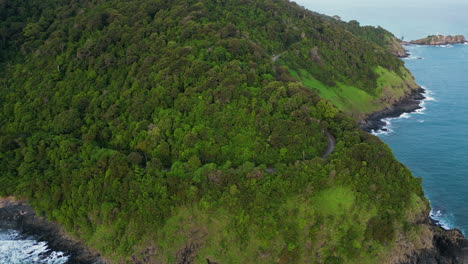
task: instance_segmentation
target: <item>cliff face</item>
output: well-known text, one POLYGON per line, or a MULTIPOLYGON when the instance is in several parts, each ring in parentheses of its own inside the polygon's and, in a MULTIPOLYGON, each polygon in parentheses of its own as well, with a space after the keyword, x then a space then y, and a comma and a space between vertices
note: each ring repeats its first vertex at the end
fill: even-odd
POLYGON ((458 229, 449 230, 445 230, 426 215, 421 223, 416 224, 421 231, 417 239, 409 242, 408 238, 401 236, 399 238, 394 257, 390 263, 395 264, 459 264, 466 263, 468 256, 466 253, 468 242, 458 229))
POLYGON ((391 52, 397 56, 397 57, 402 58, 408 57, 409 54, 408 53, 401 43, 396 37, 392 36, 388 39, 388 43, 387 47, 391 52))
POLYGON ((412 41, 410 42, 411 44, 424 45, 438 45, 457 44, 462 44, 466 42, 465 36, 461 35, 452 36, 448 35, 447 36, 443 35, 436 35, 434 36, 429 36, 425 38, 417 40, 412 41))
POLYGON ((449 264, 464 263, 468 260, 466 252, 467 246, 467 242, 460 231, 456 229, 452 230, 444 230, 436 225, 429 225, 429 234, 430 242, 429 247, 415 251, 404 261, 400 264, 425 264, 429 263, 440 264, 449 264))

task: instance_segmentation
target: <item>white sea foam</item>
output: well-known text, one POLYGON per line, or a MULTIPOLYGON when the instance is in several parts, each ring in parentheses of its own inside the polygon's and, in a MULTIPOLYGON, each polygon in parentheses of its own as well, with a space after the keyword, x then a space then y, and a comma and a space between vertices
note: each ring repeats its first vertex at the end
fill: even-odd
POLYGON ((425 94, 425 97, 427 97, 423 100, 426 101, 438 101, 433 97, 431 92, 429 92, 425 94))
POLYGON ((376 131, 377 130, 372 130, 371 133, 372 134, 376 136, 387 135, 393 132, 394 131, 385 127, 383 128, 387 130, 386 131, 382 130, 381 129, 376 131))
POLYGON ((430 90, 427 87, 423 86, 422 87, 425 91, 424 95, 425 97, 424 101, 437 101, 435 97, 433 96, 435 96, 434 92, 430 90))
POLYGON ((428 87, 421 86, 423 87, 425 91, 424 95, 425 99, 421 101, 420 105, 421 107, 421 108, 416 110, 414 113, 419 114, 425 114, 426 109, 427 111, 426 104, 428 102, 433 102, 438 100, 434 97, 434 93, 430 90, 426 88, 428 87))
POLYGON ((28 238, 22 238, 18 231, 11 230, 7 230, 5 231, 0 231, 0 264, 27 264, 31 263, 58 264, 62 264, 67 262, 68 258, 65 253, 52 251, 48 248, 47 243, 28 238))
POLYGON ((425 58, 422 57, 414 56, 410 56, 402 59, 407 60, 422 60, 425 58))
POLYGON ((431 209, 430 216, 432 219, 436 220, 441 227, 447 230, 452 229, 452 225, 448 219, 448 215, 447 217, 440 209, 431 209))
POLYGON ((402 114, 398 117, 396 118, 407 119, 411 117, 410 113, 404 113, 402 114))
MULTIPOLYGON (((386 135, 392 133, 391 124, 392 126, 391 120, 396 119, 406 119, 411 118, 413 114, 425 114, 426 109, 427 110, 426 106, 426 102, 431 101, 437 101, 435 97, 434 98, 434 93, 426 87, 422 85, 422 87, 425 91, 424 95, 425 99, 421 101, 420 106, 422 107, 410 113, 403 113, 398 117, 381 119, 387 124, 381 129, 376 131, 374 130, 370 133, 377 136, 382 135, 386 135)), ((424 123, 424 120, 420 120, 417 122, 421 123, 424 123)))
POLYGON ((415 110, 414 113, 417 114, 425 114, 425 111, 428 109, 425 107, 425 103, 423 100, 420 104, 420 106, 421 108, 415 110))
POLYGON ((381 120, 387 124, 381 128, 383 129, 376 130, 372 130, 371 133, 372 134, 377 136, 382 135, 387 135, 393 132, 392 127, 392 125, 391 120, 395 118, 386 118, 381 120))

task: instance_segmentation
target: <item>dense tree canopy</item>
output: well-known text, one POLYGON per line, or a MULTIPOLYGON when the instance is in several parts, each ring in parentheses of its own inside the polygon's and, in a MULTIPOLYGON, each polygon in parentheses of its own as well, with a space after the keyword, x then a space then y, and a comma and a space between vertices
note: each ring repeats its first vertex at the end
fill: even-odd
POLYGON ((110 1, 60 0, 51 1, 3 0, 0 4, 0 90, 0 182, 0 195, 15 195, 29 199, 39 213, 62 224, 67 231, 79 236, 113 262, 145 261, 172 263, 185 258, 203 263, 207 257, 222 263, 270 263, 274 262, 363 263, 386 257, 384 251, 396 240, 396 234, 409 226, 406 210, 423 199, 420 183, 393 156, 390 150, 375 137, 359 130, 354 121, 293 78, 291 71, 306 70, 321 82, 332 86, 337 82, 352 85, 372 95, 377 86, 377 66, 401 75, 402 62, 372 39, 366 41, 354 35, 347 28, 283 0, 197 0, 154 0, 110 1), (335 151, 326 160, 321 157, 327 146, 326 129, 338 139, 335 151))

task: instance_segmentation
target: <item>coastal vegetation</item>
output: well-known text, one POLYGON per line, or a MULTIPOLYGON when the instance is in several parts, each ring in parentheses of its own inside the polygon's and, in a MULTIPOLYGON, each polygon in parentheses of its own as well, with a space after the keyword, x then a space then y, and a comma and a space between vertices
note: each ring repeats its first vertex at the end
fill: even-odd
MULTIPOLYGON (((283 0, 217 0, 47 1, 5 0, 0 3, 0 103, 0 196, 13 195, 27 199, 39 214, 59 223, 68 231, 102 253, 110 262, 203 263, 208 259, 222 263, 374 263, 385 259, 399 236, 418 233, 410 216, 427 208, 419 180, 393 157, 391 150, 377 138, 360 130, 355 121, 397 99, 412 89, 414 81, 399 59, 376 37, 370 37, 374 29, 347 26, 283 0), (334 152, 325 159, 321 157, 327 147, 327 130, 337 141, 334 152)), ((386 33, 377 28, 377 36, 386 33)))

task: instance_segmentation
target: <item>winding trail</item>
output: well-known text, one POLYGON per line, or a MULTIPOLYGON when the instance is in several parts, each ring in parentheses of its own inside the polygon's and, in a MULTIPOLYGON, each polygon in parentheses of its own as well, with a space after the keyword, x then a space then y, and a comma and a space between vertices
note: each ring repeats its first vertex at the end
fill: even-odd
POLYGON ((272 57, 272 61, 273 63, 277 61, 280 57, 282 54, 282 53, 275 56, 272 57))
POLYGON ((271 59, 271 62, 274 63, 285 53, 288 51, 284 51, 282 52, 277 55, 273 55, 271 59))
POLYGON ((326 149, 323 155, 322 156, 324 159, 328 157, 334 150, 335 149, 336 141, 335 137, 326 129, 324 131, 326 135, 328 140, 328 144, 326 149))

